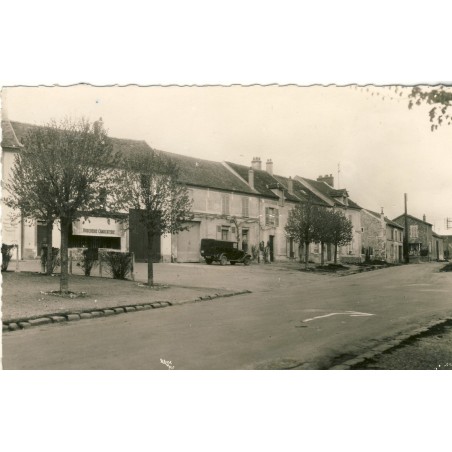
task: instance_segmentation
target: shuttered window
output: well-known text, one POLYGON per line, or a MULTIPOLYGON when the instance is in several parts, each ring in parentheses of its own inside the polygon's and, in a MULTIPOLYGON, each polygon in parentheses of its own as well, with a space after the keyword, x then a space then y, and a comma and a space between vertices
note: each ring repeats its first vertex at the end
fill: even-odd
POLYGON ((230 205, 229 200, 230 202, 229 195, 227 194, 223 194, 222 197, 222 214, 225 215, 229 215, 230 213, 230 205))
POLYGON ((246 218, 249 217, 249 198, 247 197, 242 197, 242 216, 246 218))
POLYGON ((266 220, 265 224, 268 226, 272 226, 277 227, 279 226, 279 213, 278 209, 267 207, 265 211, 266 213, 266 220))

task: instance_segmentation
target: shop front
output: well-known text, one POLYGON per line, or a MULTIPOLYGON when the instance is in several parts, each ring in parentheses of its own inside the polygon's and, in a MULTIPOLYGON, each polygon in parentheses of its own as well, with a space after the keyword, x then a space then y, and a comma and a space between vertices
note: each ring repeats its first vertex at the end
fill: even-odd
POLYGON ((126 250, 126 234, 123 226, 119 221, 102 217, 88 217, 79 219, 73 222, 69 237, 69 248, 101 248, 122 250, 126 250))

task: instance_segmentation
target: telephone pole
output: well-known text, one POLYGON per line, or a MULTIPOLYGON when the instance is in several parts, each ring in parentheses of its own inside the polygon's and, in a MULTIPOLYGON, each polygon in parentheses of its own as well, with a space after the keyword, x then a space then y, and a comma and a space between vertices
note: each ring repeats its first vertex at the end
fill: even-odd
POLYGON ((404 252, 404 259, 406 264, 410 263, 409 262, 408 238, 408 227, 407 206, 407 195, 405 192, 404 197, 404 204, 405 208, 404 221, 404 240, 403 244, 404 252))

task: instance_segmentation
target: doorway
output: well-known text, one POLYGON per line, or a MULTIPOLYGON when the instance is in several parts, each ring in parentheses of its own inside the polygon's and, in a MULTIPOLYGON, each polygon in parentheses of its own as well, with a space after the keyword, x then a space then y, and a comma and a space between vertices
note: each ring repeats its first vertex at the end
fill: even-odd
POLYGON ((270 258, 270 262, 274 262, 274 237, 275 236, 271 235, 269 237, 270 258))

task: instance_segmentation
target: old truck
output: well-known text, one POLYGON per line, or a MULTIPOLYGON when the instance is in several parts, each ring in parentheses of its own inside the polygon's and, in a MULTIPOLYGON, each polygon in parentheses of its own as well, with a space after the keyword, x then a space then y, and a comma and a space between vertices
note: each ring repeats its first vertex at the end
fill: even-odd
POLYGON ((218 262, 222 265, 226 265, 228 262, 232 265, 238 263, 242 263, 245 265, 249 265, 251 261, 251 256, 244 251, 238 249, 238 242, 223 241, 212 239, 202 239, 200 252, 206 263, 210 265, 213 262, 218 262))

